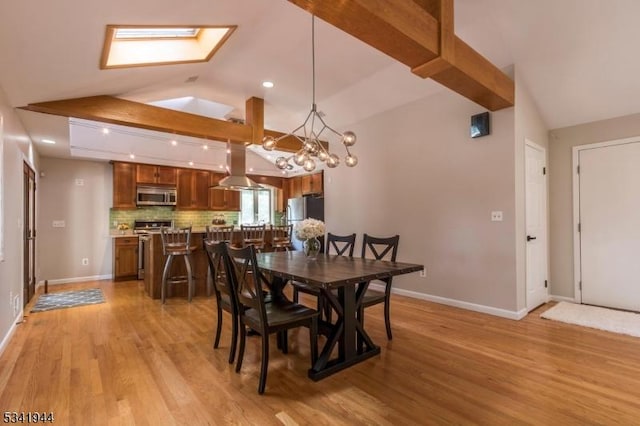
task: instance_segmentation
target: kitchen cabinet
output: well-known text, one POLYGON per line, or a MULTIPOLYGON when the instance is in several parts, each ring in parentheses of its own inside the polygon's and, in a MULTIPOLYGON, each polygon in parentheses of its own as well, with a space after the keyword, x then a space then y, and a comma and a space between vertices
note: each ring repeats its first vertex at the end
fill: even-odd
POLYGON ((209 198, 210 172, 204 170, 178 169, 177 174, 177 203, 176 208, 186 210, 209 210, 209 198))
POLYGON ((308 175, 303 175, 301 178, 301 189, 302 195, 312 195, 310 194, 319 195, 323 195, 323 172, 308 175))
POLYGON ((137 164, 136 171, 136 180, 137 184, 151 184, 175 186, 177 181, 177 169, 173 167, 163 166, 159 166, 144 164, 137 164))
POLYGON ((302 188, 301 184, 302 180, 300 176, 296 176, 289 179, 289 198, 298 198, 302 196, 302 188))
MULTIPOLYGON (((234 211, 240 211, 240 191, 220 189, 215 189, 211 188, 209 191, 209 207, 211 210, 234 211)), ((218 185, 219 181, 227 175, 220 173, 211 173, 210 182, 211 187, 218 185)))
POLYGON ((120 237, 114 238, 114 248, 113 271, 115 281, 135 279, 137 278, 138 259, 138 237, 131 236, 133 237, 120 237))
POLYGON ((113 208, 118 209, 136 209, 136 164, 132 163, 118 162, 113 162, 113 208))

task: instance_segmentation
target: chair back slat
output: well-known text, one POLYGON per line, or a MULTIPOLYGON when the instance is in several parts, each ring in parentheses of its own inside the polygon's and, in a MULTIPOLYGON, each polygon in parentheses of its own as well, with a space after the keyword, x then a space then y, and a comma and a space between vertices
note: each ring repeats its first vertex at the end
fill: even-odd
POLYGON ((395 262, 397 254, 399 242, 399 234, 392 237, 374 237, 364 233, 362 248, 362 253, 361 257, 365 258, 369 252, 377 260, 386 260, 395 262))
POLYGON ((187 250, 190 248, 191 234, 191 226, 187 227, 177 228, 160 227, 163 253, 166 257, 171 251, 180 250, 187 250))
POLYGON ((224 242, 231 243, 233 238, 234 225, 224 226, 211 226, 207 225, 205 239, 218 243, 219 242, 224 242))
POLYGON ((263 288, 263 283, 266 283, 266 279, 258 268, 256 258, 256 251, 253 245, 242 248, 227 247, 227 252, 229 257, 228 268, 227 272, 231 278, 236 292, 238 302, 248 308, 252 308, 257 310, 262 320, 262 324, 267 324, 263 288))
POLYGON ((227 242, 217 242, 210 240, 204 240, 204 246, 211 273, 212 280, 216 293, 226 293, 234 302, 237 297, 235 293, 232 280, 228 279, 230 278, 227 274, 225 266, 228 257, 227 252, 227 242))
POLYGON ((331 254, 333 248, 335 254, 344 256, 348 250, 347 256, 352 257, 353 255, 355 245, 356 235, 355 233, 345 236, 335 235, 331 233, 327 233, 327 254, 331 254))

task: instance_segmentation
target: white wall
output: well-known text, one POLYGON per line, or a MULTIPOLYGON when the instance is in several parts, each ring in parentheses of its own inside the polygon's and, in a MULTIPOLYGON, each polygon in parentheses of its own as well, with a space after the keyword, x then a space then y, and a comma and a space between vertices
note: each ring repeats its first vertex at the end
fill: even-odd
POLYGON ((109 210, 112 204, 112 168, 109 163, 101 162, 47 158, 42 158, 39 188, 41 211, 38 220, 39 242, 39 261, 40 269, 39 280, 61 281, 105 278, 112 274, 112 240, 109 235, 109 210), (65 228, 53 228, 53 221, 65 221, 65 228), (90 263, 86 266, 82 265, 81 258, 88 258, 90 263), (82 180, 83 185, 78 185, 76 180, 82 180))
POLYGON ((426 265, 427 277, 422 279, 417 273, 398 277, 394 282, 394 288, 408 290, 453 304, 460 302, 466 307, 475 308, 489 307, 494 312, 512 316, 517 309, 516 291, 514 156, 514 108, 491 113, 492 135, 474 139, 469 138, 470 116, 485 110, 452 92, 445 91, 435 95, 378 115, 352 126, 359 138, 354 150, 360 161, 355 169, 342 166, 326 172, 326 218, 328 230, 338 234, 357 232, 357 248, 361 244, 363 232, 382 237, 400 233, 399 261, 416 262, 426 265), (490 222, 491 210, 503 210, 504 222, 490 222))
MULTIPOLYGON (((548 128, 541 115, 528 89, 516 69, 515 77, 516 87, 515 126, 515 186, 516 220, 515 246, 516 252, 517 302, 518 309, 524 309, 526 305, 526 242, 525 167, 525 143, 527 139, 547 149, 547 166, 549 163, 548 159, 549 153, 548 128)), ((547 204, 549 212, 549 202, 547 204)))
POLYGON ((4 139, 3 185, 4 199, 3 208, 5 257, 3 262, 0 262, 0 353, 4 348, 17 323, 21 318, 23 302, 23 167, 24 160, 37 170, 38 157, 29 138, 18 117, 7 101, 4 93, 0 87, 0 113, 4 124, 3 141, 4 139), (16 312, 10 305, 14 296, 19 295, 19 306, 20 312, 16 312))
POLYGON ((572 147, 586 144, 632 137, 640 135, 640 114, 626 116, 559 129, 555 129, 550 132, 550 187, 551 219, 550 226, 551 272, 552 294, 563 297, 574 298, 573 257, 573 240, 572 147))

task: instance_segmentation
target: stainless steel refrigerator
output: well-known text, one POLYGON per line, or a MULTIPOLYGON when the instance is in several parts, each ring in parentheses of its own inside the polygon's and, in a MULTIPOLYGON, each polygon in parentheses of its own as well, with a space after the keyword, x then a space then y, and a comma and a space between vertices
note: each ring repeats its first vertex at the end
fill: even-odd
MULTIPOLYGON (((295 226, 298 222, 308 218, 316 219, 324 221, 324 199, 320 198, 307 196, 308 197, 293 198, 288 200, 287 211, 287 222, 295 226)), ((296 250, 302 250, 302 242, 295 237, 295 232, 292 240, 292 244, 296 250)), ((323 244, 324 242, 324 238, 319 238, 323 244)))

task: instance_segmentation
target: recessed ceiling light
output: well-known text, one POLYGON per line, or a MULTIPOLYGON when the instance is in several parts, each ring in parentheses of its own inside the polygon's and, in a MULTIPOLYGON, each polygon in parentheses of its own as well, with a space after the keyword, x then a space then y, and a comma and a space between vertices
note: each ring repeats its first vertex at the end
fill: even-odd
POLYGON ((228 149, 226 150, 227 154, 230 154, 232 152, 230 151, 232 150, 228 149))
POLYGON ((103 128, 102 131, 102 133, 106 135, 106 134, 110 134, 108 133, 110 132, 108 128, 103 128))
POLYGON ((249 171, 252 172, 255 170, 253 168, 249 168, 249 171))
POLYGON ((219 166, 220 169, 224 169, 224 167, 221 163, 219 166))
POLYGON ((193 166, 194 165, 193 161, 191 161, 187 164, 189 164, 189 166, 193 166))
POLYGON ((47 144, 55 144, 56 142, 54 140, 48 139, 42 139, 41 142, 47 144))
POLYGON ((172 146, 177 146, 177 142, 176 140, 172 140, 171 143, 172 146))
POLYGON ((271 81, 263 81, 262 86, 266 88, 272 88, 274 87, 274 83, 271 81))
POLYGON ((206 150, 208 150, 209 146, 208 148, 208 145, 204 144, 206 145, 203 145, 203 149, 206 150))
POLYGON ((130 159, 134 159, 135 157, 135 156, 133 153, 129 155, 130 159))

